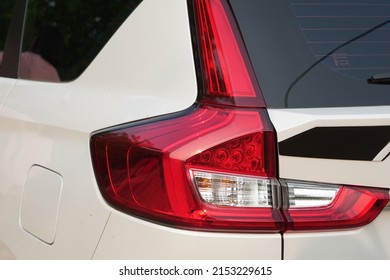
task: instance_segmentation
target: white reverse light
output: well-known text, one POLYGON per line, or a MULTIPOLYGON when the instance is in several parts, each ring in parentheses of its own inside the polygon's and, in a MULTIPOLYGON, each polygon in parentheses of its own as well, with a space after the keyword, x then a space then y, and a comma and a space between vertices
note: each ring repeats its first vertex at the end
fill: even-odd
POLYGON ((273 207, 272 196, 272 185, 275 181, 265 178, 250 177, 237 175, 216 173, 194 170, 190 170, 190 173, 195 184, 203 200, 211 204, 220 206, 243 207, 273 207))
POLYGON ((332 203, 336 196, 341 186, 322 184, 308 183, 289 181, 284 181, 288 189, 288 196, 289 208, 310 207, 317 207, 326 206, 332 203))

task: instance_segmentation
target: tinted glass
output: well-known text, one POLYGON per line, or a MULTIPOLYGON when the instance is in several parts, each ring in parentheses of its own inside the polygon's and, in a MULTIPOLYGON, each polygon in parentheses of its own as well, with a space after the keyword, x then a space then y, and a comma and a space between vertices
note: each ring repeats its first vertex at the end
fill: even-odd
POLYGON ((313 1, 291 0, 291 5, 303 33, 307 42, 317 58, 320 59, 325 57, 324 63, 333 70, 354 77, 364 80, 373 75, 386 72, 390 73, 390 1, 386 0, 362 1, 354 0, 334 1, 313 1), (338 49, 342 43, 347 44, 339 49, 338 49))
POLYGON ((8 32, 8 30, 12 16, 13 10, 15 4, 15 0, 1 0, 0 3, 0 65, 1 67, 3 54, 6 39, 8 32))
POLYGON ((275 0, 271 1, 261 0, 229 0, 235 14, 268 107, 275 108, 293 107, 297 108, 390 105, 390 85, 369 84, 366 80, 376 74, 390 72, 390 23, 390 0, 348 0, 342 1, 330 0, 326 1, 314 0, 275 0))
POLYGON ((29 0, 24 38, 19 73, 20 77, 26 79, 53 81, 69 81, 78 77, 88 66, 123 22, 134 10, 142 0, 90 0, 86 1, 74 0, 29 0))

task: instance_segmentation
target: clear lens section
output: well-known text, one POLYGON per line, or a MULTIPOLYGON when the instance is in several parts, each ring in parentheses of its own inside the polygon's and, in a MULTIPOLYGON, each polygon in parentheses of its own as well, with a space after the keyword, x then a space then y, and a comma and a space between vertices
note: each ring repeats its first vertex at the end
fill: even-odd
POLYGON ((288 194, 289 208, 312 207, 319 207, 328 205, 332 203, 338 192, 341 187, 333 185, 311 184, 307 183, 295 182, 287 181, 288 194))
POLYGON ((241 207, 272 207, 272 182, 270 179, 262 178, 238 176, 227 174, 214 173, 192 170, 190 172, 200 194, 203 199, 208 203, 220 206, 241 207))

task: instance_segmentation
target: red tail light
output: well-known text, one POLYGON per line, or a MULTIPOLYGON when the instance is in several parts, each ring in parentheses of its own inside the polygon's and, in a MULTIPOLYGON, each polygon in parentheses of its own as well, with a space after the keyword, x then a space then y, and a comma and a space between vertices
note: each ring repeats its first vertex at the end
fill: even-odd
POLYGON ((159 222, 190 228, 215 230, 220 229, 235 230, 280 231, 283 220, 281 213, 273 208, 272 189, 276 181, 267 177, 275 174, 275 150, 272 130, 266 120, 264 112, 260 110, 253 111, 200 106, 187 111, 182 115, 116 130, 92 136, 92 146, 95 170, 101 191, 106 200, 119 209, 128 213, 159 222), (208 187, 215 188, 219 185, 219 191, 230 193, 224 197, 230 199, 231 203, 214 204, 202 196, 195 186, 194 177, 213 177, 218 183, 211 182, 208 187), (238 187, 234 180, 249 184, 246 189, 252 207, 240 207, 233 202, 238 200, 231 188, 238 187), (232 139, 222 143, 220 139, 232 139))
POLYGON ((204 79, 206 95, 202 96, 201 101, 205 103, 216 103, 230 105, 252 107, 265 107, 265 103, 258 85, 239 31, 234 18, 228 4, 225 0, 210 0, 204 1, 196 0, 195 3, 196 27, 198 35, 198 42, 203 72, 202 78, 204 79))
MULTIPOLYGON (((312 205, 286 205, 284 213, 287 223, 287 230, 305 230, 338 229, 356 227, 366 225, 376 218, 386 205, 389 199, 389 191, 385 189, 345 186, 335 186, 329 187, 316 184, 312 184, 308 188, 308 184, 305 184, 306 191, 310 188, 317 193, 325 188, 329 189, 333 188, 333 194, 327 197, 328 201, 322 205, 315 201, 312 205)), ((287 183, 286 193, 290 194, 286 201, 295 201, 295 203, 301 199, 293 195, 296 183, 287 183)), ((313 200, 314 195, 306 195, 306 197, 300 196, 304 200, 313 200)), ((302 188, 303 184, 299 184, 298 188, 302 188)), ((324 201, 324 196, 321 200, 324 201)))
POLYGON ((281 232, 287 230, 304 230, 342 228, 361 226, 371 222, 380 212, 389 200, 388 189, 345 187, 287 181, 280 184, 277 178, 276 136, 265 110, 262 95, 255 78, 243 43, 228 4, 225 0, 194 0, 194 6, 201 73, 199 79, 204 82, 204 88, 200 88, 198 102, 192 107, 182 112, 159 118, 153 118, 94 134, 91 139, 92 160, 100 190, 104 198, 114 207, 129 214, 159 223, 200 230, 217 230, 271 232, 281 232))

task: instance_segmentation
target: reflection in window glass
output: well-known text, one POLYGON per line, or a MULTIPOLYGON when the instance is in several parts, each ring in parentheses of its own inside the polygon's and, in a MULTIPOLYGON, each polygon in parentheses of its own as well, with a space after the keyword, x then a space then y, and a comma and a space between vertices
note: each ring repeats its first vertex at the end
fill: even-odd
POLYGON ((25 29, 19 73, 20 78, 55 82, 62 81, 69 81, 78 77, 88 66, 123 22, 139 4, 143 0, 92 0, 88 1, 72 0, 29 0, 27 15, 27 23, 25 29))
POLYGON ((390 0, 347 0, 341 1, 331 0, 327 1, 317 0, 290 0, 292 8, 296 16, 302 31, 310 47, 318 59, 325 58, 326 55, 332 52, 323 62, 334 71, 363 80, 365 80, 375 74, 390 72, 390 0), (350 40, 354 40, 333 52, 332 51, 350 40), (355 40, 352 39, 358 37, 366 32, 367 34, 355 40), (376 30, 371 30, 376 26, 379 26, 376 30))
POLYGON ((1 66, 4 48, 9 26, 11 19, 15 2, 15 0, 1 0, 0 3, 0 66, 1 66))

